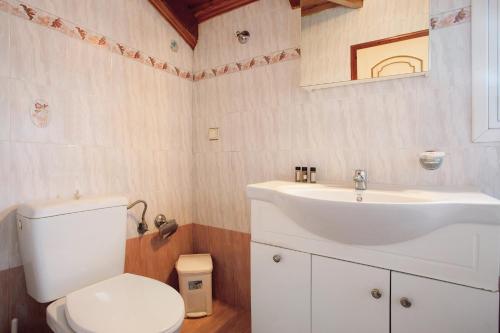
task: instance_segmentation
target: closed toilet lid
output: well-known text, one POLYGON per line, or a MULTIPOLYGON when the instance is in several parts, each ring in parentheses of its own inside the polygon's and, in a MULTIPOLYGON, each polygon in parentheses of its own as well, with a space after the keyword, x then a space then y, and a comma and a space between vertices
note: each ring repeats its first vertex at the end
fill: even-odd
POLYGON ((176 331, 182 324, 184 317, 184 303, 179 293, 171 287, 157 280, 126 273, 73 292, 66 296, 66 307, 65 312, 67 320, 72 329, 79 333, 125 333, 129 332, 154 333, 171 333, 176 331))

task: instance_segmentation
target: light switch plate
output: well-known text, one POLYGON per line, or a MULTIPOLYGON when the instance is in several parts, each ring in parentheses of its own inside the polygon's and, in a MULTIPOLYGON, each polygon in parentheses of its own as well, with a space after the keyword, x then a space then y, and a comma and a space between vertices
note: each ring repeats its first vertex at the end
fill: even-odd
POLYGON ((210 141, 220 140, 219 139, 219 128, 209 128, 208 131, 208 137, 210 141))

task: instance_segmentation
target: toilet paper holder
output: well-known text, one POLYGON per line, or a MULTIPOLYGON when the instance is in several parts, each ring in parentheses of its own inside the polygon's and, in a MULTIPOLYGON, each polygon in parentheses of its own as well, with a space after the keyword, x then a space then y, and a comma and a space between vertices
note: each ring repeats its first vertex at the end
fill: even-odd
POLYGON ((178 225, 175 219, 168 220, 163 214, 158 214, 155 219, 154 222, 155 225, 159 231, 159 234, 162 239, 165 239, 171 236, 177 231, 178 227, 178 225))

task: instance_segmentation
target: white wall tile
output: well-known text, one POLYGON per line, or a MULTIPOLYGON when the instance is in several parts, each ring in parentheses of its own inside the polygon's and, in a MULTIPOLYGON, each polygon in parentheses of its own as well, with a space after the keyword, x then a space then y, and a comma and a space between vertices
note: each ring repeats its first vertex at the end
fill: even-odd
POLYGON ((67 46, 70 39, 66 36, 60 33, 36 24, 33 24, 21 18, 10 16, 10 77, 39 83, 56 85, 61 84, 61 65, 65 66, 66 56, 67 46))
POLYGON ((9 26, 10 17, 7 13, 0 12, 0 77, 8 77, 10 70, 10 57, 9 53, 10 45, 10 24, 9 26))
POLYGON ((10 93, 9 84, 9 80, 6 78, 0 77, 0 141, 6 141, 10 139, 10 118, 9 99, 10 93))

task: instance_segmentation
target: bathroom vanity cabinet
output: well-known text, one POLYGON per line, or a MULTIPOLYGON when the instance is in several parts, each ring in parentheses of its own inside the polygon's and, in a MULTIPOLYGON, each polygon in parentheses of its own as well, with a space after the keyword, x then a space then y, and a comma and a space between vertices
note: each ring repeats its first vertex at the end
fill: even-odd
POLYGON ((251 257, 252 333, 284 332, 296 333, 499 333, 500 224, 500 201, 474 191, 435 192, 407 189, 365 190, 365 201, 357 203, 354 190, 318 184, 299 184, 275 181, 247 186, 247 194, 251 201, 251 257))
POLYGON ((252 262, 252 326, 255 333, 273 332, 328 333, 366 332, 375 333, 469 333, 473 332, 490 333, 498 333, 498 293, 478 289, 360 264, 305 253, 259 243, 252 242, 251 248, 252 262))

